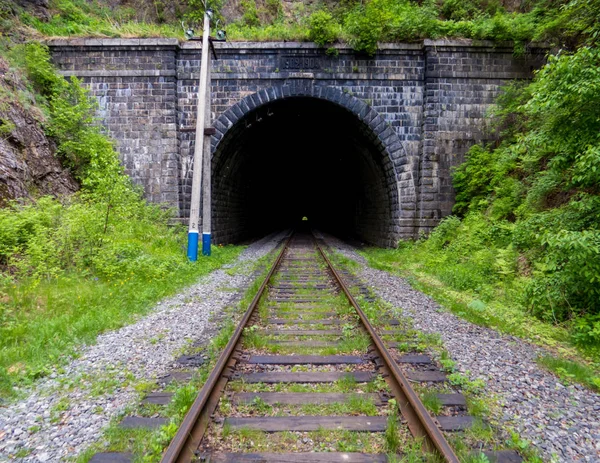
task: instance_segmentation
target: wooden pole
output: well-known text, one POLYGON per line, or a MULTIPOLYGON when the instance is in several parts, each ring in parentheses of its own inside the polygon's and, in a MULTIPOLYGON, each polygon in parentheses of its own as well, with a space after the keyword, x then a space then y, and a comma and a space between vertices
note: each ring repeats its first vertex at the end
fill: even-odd
MULTIPOLYGON (((202 254, 205 256, 211 256, 211 214, 212 210, 211 197, 211 179, 212 175, 211 168, 211 135, 204 133, 203 163, 202 194, 202 254)), ((210 83, 211 63, 211 59, 209 54, 207 66, 208 82, 206 89, 205 116, 205 127, 211 127, 211 87, 210 83)))
POLYGON ((199 225, 200 213, 199 215, 202 172, 203 163, 202 158, 205 138, 204 133, 205 122, 206 92, 208 80, 208 62, 210 45, 209 42, 209 36, 210 20, 209 16, 205 11, 204 18, 203 38, 198 95, 195 148, 194 153, 191 204, 190 209, 188 238, 188 247, 187 254, 190 261, 196 261, 198 255, 199 225))

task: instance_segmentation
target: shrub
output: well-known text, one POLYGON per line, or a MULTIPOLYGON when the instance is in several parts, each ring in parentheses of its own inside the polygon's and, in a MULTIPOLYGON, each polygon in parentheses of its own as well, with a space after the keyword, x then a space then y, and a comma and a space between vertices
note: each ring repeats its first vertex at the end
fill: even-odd
POLYGON ((322 10, 318 10, 309 17, 309 39, 321 46, 334 43, 338 38, 340 31, 340 26, 329 12, 322 10))
POLYGON ((94 118, 97 104, 76 78, 66 79, 58 75, 50 62, 50 55, 46 46, 34 42, 19 48, 23 50, 27 75, 35 88, 44 99, 40 102, 49 114, 46 130, 48 134, 56 140, 59 154, 64 165, 70 169, 76 179, 90 192, 95 192, 101 195, 113 197, 126 193, 132 187, 124 175, 116 152, 112 144, 102 133, 94 118))
MULTIPOLYGON (((538 72, 533 82, 525 89, 510 88, 499 102, 495 113, 500 124, 503 140, 495 148, 475 146, 470 150, 465 163, 455 170, 453 179, 457 194, 456 212, 466 216, 465 223, 472 214, 483 211, 494 224, 507 219, 515 222, 510 232, 510 244, 502 244, 505 250, 511 245, 529 259, 531 276, 525 288, 525 303, 529 310, 543 320, 558 323, 571 321, 574 327, 574 339, 580 342, 599 342, 597 316, 600 312, 600 122, 600 108, 588 102, 600 100, 600 49, 582 46, 576 53, 550 57, 547 65, 538 72)), ((468 228, 454 224, 454 228, 469 233, 468 228)), ((435 232, 431 237, 434 243, 439 241, 435 232)))

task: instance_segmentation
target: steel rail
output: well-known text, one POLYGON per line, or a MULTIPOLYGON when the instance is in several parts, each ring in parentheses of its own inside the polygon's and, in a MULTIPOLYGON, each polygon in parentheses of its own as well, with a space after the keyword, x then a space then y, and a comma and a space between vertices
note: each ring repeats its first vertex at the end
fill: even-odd
POLYGON ((424 437, 424 443, 428 450, 437 452, 446 462, 459 463, 459 459, 433 420, 382 341, 344 282, 315 238, 317 248, 324 259, 333 275, 359 316, 364 327, 373 340, 378 354, 383 361, 393 380, 397 383, 398 387, 392 388, 398 402, 402 414, 406 419, 410 430, 415 437, 424 437))
POLYGON ((225 348, 219 357, 215 366, 184 419, 162 458, 160 463, 171 463, 191 461, 205 431, 209 416, 202 416, 212 404, 215 408, 218 403, 218 396, 215 397, 215 391, 220 392, 228 380, 221 377, 227 366, 232 368, 235 363, 234 354, 244 329, 251 317, 270 280, 280 263, 292 237, 293 232, 286 240, 275 262, 268 273, 225 348))

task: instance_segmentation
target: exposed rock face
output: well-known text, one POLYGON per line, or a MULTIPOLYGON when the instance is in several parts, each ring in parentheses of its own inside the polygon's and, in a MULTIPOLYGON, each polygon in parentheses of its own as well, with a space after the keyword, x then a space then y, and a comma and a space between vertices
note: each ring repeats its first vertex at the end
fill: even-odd
POLYGON ((8 74, 8 67, 5 62, 0 59, 0 125, 0 206, 12 199, 44 195, 51 195, 58 196, 72 193, 78 189, 78 185, 67 170, 63 169, 59 161, 55 156, 56 147, 53 142, 46 137, 40 123, 32 113, 24 108, 21 104, 9 96, 16 95, 18 88, 16 80, 8 74))

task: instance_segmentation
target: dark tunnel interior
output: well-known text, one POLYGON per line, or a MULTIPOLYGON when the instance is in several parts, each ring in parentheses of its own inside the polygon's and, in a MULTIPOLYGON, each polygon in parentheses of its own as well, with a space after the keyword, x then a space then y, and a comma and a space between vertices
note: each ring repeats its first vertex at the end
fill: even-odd
POLYGON ((299 97, 275 101, 248 114, 229 130, 217 148, 213 158, 213 234, 217 242, 234 243, 296 225, 306 216, 310 226, 344 238, 355 238, 374 244, 386 243, 391 223, 391 202, 394 186, 386 174, 382 160, 383 154, 375 147, 370 129, 349 111, 330 102, 313 98, 299 97))

